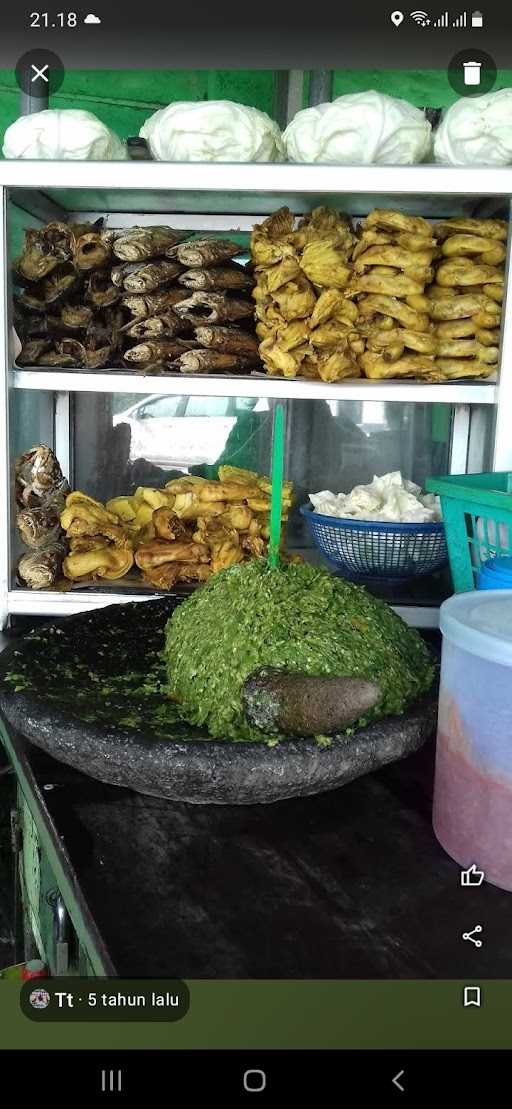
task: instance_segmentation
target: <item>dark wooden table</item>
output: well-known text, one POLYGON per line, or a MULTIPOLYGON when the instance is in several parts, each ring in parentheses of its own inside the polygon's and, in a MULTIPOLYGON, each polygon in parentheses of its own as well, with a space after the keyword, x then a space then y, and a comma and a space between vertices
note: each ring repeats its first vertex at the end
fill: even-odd
POLYGON ((184 978, 468 978, 512 977, 512 896, 489 885, 474 889, 460 887, 460 870, 436 842, 431 826, 433 743, 414 756, 329 794, 266 806, 236 807, 194 806, 161 800, 97 782, 55 761, 19 739, 26 763, 46 805, 45 819, 54 824, 67 864, 74 869, 82 894, 119 976, 178 976, 184 978), (485 928, 481 950, 461 937, 477 923, 485 928))

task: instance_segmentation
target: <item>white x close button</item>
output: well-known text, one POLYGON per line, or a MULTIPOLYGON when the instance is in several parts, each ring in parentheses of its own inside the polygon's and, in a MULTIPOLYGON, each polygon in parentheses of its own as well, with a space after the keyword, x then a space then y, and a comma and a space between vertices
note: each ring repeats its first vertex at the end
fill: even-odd
POLYGON ((34 100, 48 101, 48 97, 58 91, 62 84, 65 74, 64 66, 59 56, 52 51, 45 49, 33 49, 21 56, 16 64, 15 74, 17 83, 20 89, 34 100))
POLYGON ((41 79, 48 84, 49 82, 49 77, 45 74, 49 73, 49 68, 48 64, 44 65, 40 70, 36 65, 32 64, 31 69, 35 72, 31 78, 31 83, 34 83, 36 80, 41 79))

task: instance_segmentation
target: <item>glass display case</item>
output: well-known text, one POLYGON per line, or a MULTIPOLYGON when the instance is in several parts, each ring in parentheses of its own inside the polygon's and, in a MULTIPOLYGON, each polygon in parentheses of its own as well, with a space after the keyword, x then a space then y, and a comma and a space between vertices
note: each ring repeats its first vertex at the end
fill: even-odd
MULTIPOLYGON (((1 340, 4 365, 0 439, 3 518, 0 543, 0 608, 3 627, 13 614, 52 616, 77 612, 116 601, 149 597, 151 590, 122 581, 62 591, 28 590, 17 582, 16 566, 21 550, 14 525, 12 478, 15 457, 38 441, 53 447, 70 485, 101 501, 132 492, 140 485, 158 486, 180 474, 216 475, 219 461, 269 474, 272 436, 272 409, 276 400, 286 400, 286 476, 294 482, 296 504, 288 522, 287 547, 314 561, 320 559, 297 511, 309 493, 328 488, 345 492, 381 473, 396 469, 420 485, 431 474, 512 468, 512 445, 506 423, 512 400, 512 331, 506 294, 501 340, 500 380, 427 384, 423 382, 350 380, 333 383, 262 375, 142 375, 119 369, 93 371, 15 367, 17 348, 11 308, 11 261, 19 252, 25 230, 53 219, 85 221, 103 217, 108 228, 164 223, 183 230, 234 235, 248 244, 251 227, 283 204, 299 215, 325 203, 359 220, 373 207, 393 207, 432 219, 455 215, 508 217, 512 187, 512 170, 458 169, 433 166, 363 168, 286 165, 174 165, 159 163, 63 163, 0 163, 2 286, 1 340)), ((437 627, 439 599, 450 590, 449 581, 425 579, 417 588, 385 595, 408 621, 421 627, 437 627)))

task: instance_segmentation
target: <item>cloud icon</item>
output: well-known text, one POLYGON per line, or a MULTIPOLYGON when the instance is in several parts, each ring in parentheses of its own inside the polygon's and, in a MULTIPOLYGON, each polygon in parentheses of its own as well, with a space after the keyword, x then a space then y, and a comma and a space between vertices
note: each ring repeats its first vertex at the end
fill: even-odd
POLYGON ((84 22, 86 24, 101 24, 101 19, 92 12, 85 17, 84 22))

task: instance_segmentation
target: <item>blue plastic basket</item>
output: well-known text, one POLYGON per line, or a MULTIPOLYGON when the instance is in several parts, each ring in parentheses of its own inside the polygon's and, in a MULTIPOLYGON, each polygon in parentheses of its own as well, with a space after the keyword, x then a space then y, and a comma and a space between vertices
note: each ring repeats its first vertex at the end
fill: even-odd
POLYGON ((369 522, 329 516, 314 512, 310 505, 304 505, 300 509, 316 545, 332 568, 355 580, 370 579, 392 582, 429 574, 441 568, 447 563, 448 557, 444 523, 401 523, 369 522))

